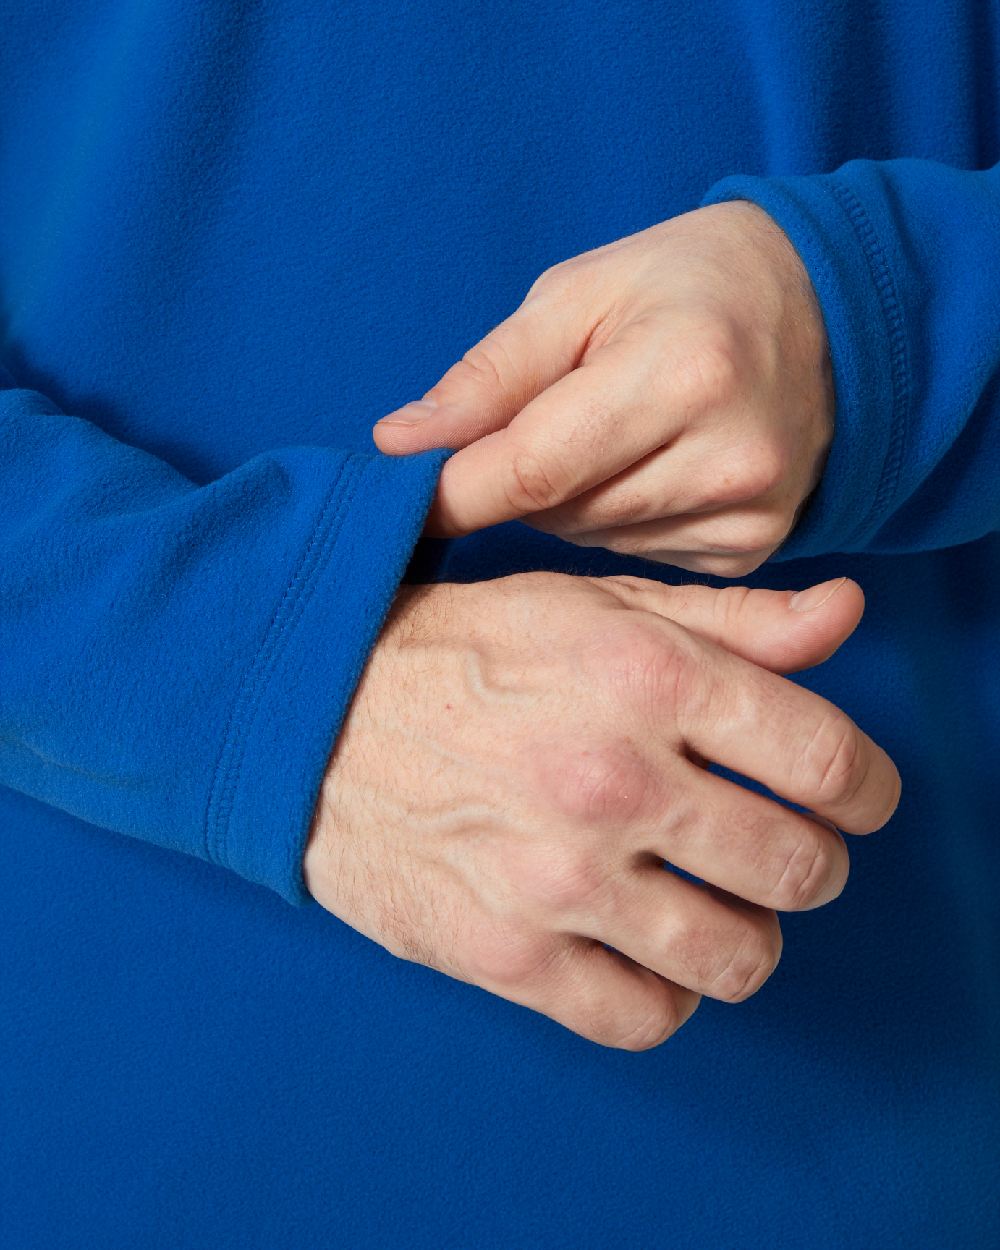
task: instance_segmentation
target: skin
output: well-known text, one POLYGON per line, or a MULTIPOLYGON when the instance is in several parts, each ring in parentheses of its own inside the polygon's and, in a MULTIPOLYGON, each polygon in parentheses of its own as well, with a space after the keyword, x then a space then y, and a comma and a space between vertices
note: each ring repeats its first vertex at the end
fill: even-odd
POLYGON ((788 239, 767 214, 745 201, 698 209, 559 264, 540 275, 514 313, 464 355, 422 398, 387 415, 374 428, 375 443, 387 454, 406 454, 434 447, 459 448, 445 465, 428 527, 431 533, 454 536, 514 518, 583 546, 599 546, 697 571, 740 577, 762 564, 786 538, 819 478, 832 435, 834 400, 826 333, 808 275, 788 239))
MULTIPOLYGON (((897 805, 900 779, 891 761, 841 710, 779 675, 822 661, 851 633, 864 609, 860 587, 846 579, 812 590, 813 605, 784 592, 668 586, 644 579, 525 574, 494 581, 403 589, 370 659, 329 765, 304 861, 306 884, 320 904, 391 951, 545 1014, 592 1041, 637 1051, 660 1044, 691 1016, 703 995, 736 1003, 760 989, 781 956, 778 912, 816 907, 838 896, 848 875, 844 831, 861 835, 881 827, 897 805), (725 765, 808 810, 800 813, 707 771, 708 761, 725 765), (664 870, 666 862, 692 873, 701 885, 664 870)), ((464 355, 424 397, 388 415, 374 430, 378 447, 393 455, 451 446, 429 522, 430 532, 454 536, 515 518, 569 540, 725 576, 740 576, 761 564, 784 540, 819 479, 833 429, 833 389, 824 327, 807 275, 786 237, 759 208, 739 202, 697 210, 560 264, 542 274, 512 315, 464 355)))
POLYGON ((816 588, 811 612, 789 592, 672 586, 634 577, 590 578, 533 572, 482 583, 403 588, 363 676, 328 768, 304 860, 306 886, 324 907, 401 958, 420 962, 549 1016, 596 1043, 638 1051, 660 1044, 691 1016, 703 995, 735 1003, 760 989, 782 952, 777 911, 816 908, 840 894, 849 870, 842 830, 861 835, 882 826, 898 802, 899 777, 887 755, 832 704, 777 674, 822 661, 850 634, 864 609, 860 587, 845 579, 816 588), (707 771, 707 760, 724 764, 816 814, 802 814, 707 771), (700 886, 663 869, 665 860, 701 878, 700 886))

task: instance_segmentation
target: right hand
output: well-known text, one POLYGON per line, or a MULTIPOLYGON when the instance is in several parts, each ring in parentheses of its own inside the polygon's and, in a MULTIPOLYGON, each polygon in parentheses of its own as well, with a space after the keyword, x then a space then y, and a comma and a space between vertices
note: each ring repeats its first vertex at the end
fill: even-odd
POLYGON ((486 582, 403 588, 368 663, 327 769, 303 865, 307 888, 326 909, 393 952, 532 1008, 601 1044, 641 1051, 665 1040, 692 1014, 702 994, 734 1003, 757 991, 777 964, 782 944, 776 910, 806 910, 830 901, 842 891, 848 872, 847 846, 833 825, 852 833, 871 832, 887 822, 899 799, 899 777, 888 756, 831 703, 778 675, 826 659, 854 629, 864 606, 860 588, 845 580, 824 604, 804 613, 790 608, 791 592, 669 585, 633 577, 590 578, 533 572, 486 582), (816 814, 816 820, 706 770, 707 760, 729 767, 816 814), (702 886, 663 869, 664 860, 700 878, 702 886))

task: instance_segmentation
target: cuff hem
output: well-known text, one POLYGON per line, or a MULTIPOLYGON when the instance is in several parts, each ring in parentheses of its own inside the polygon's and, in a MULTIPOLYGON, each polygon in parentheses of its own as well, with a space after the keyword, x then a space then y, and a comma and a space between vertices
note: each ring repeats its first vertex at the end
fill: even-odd
POLYGON ((847 182, 834 174, 783 178, 733 176, 716 183, 702 200, 702 205, 738 199, 753 201, 771 216, 792 242, 812 281, 826 327, 833 369, 836 408, 833 440, 821 480, 777 558, 787 559, 861 549, 875 532, 886 512, 902 461, 902 440, 910 386, 905 330, 890 266, 864 207, 847 182))
POLYGON ((301 905, 312 901, 302 878, 301 862, 325 768, 353 693, 416 543, 432 499, 443 454, 429 453, 397 459, 379 455, 350 457, 327 492, 311 536, 273 616, 265 638, 242 683, 225 736, 223 751, 212 785, 206 816, 206 857, 275 890, 290 903, 301 905))

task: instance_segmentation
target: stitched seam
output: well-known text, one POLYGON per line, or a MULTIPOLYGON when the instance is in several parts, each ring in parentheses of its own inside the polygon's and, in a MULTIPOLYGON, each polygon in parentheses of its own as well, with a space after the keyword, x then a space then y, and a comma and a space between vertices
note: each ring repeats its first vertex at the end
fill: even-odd
MULTIPOLYGON (((290 637, 306 610, 311 596, 334 552, 342 529, 342 522, 351 505, 362 475, 356 472, 345 486, 343 496, 331 521, 325 541, 317 548, 316 557, 308 573, 308 579, 295 604, 295 615, 288 620, 285 639, 290 637)), ((219 839, 218 852, 228 864, 228 840, 232 810, 240 785, 244 763, 251 736, 250 731, 260 705, 258 698, 243 723, 242 746, 237 763, 230 766, 230 782, 225 792, 225 805, 219 816, 219 839)), ((286 846, 285 870, 289 871, 302 848, 291 842, 286 846)), ((273 670, 280 662, 282 651, 276 650, 267 673, 260 686, 261 695, 266 690, 273 670)))
POLYGON ((351 491, 339 492, 345 473, 356 466, 357 460, 348 457, 341 465, 324 498, 317 522, 271 617, 258 650, 245 670, 231 708, 210 785, 204 824, 204 847, 206 856, 211 862, 225 864, 224 852, 228 837, 228 822, 247 745, 247 732, 280 650, 281 641, 290 632, 301 613, 296 611, 313 584, 311 575, 325 547, 336 538, 351 491))
POLYGON ((829 182, 833 194, 850 221, 867 260, 889 332, 890 348, 890 376, 892 396, 889 444, 879 481, 870 507, 848 541, 856 541, 864 536, 872 520, 883 515, 896 489, 903 460, 903 450, 911 398, 911 382, 904 317, 889 262, 872 223, 862 203, 851 188, 831 175, 829 182))
MULTIPOLYGON (((343 527, 339 524, 318 560, 311 575, 312 586, 321 581, 327 567, 334 558, 343 527)), ((286 846, 286 856, 283 866, 286 876, 300 878, 303 847, 297 840, 289 839, 286 846)), ((344 503, 344 512, 348 510, 364 480, 365 470, 369 462, 363 462, 361 469, 347 487, 344 503)), ((369 641, 352 676, 347 693, 356 688, 368 656, 372 643, 369 641)), ((421 523, 425 515, 429 497, 419 514, 421 523)), ((330 724, 331 748, 336 736, 333 732, 334 726, 330 724)), ((306 597, 302 602, 300 615, 304 612, 308 601, 306 597)), ((382 620, 390 609, 391 604, 382 611, 382 620)))
MULTIPOLYGON (((327 569, 334 557, 343 528, 339 520, 337 526, 330 536, 330 541, 325 544, 324 549, 311 574, 311 588, 322 581, 327 569)), ((304 848, 297 840, 289 838, 286 843, 286 853, 283 865, 286 878, 299 875, 301 860, 304 848)), ((348 487, 344 501, 344 514, 348 511, 355 495, 363 474, 358 472, 348 487)), ((300 604, 300 610, 295 623, 305 612, 310 596, 306 594, 300 604)), ((328 746, 333 747, 333 724, 330 728, 331 741, 328 746)), ((318 802, 319 795, 315 797, 318 802)))
POLYGON ((218 863, 228 864, 229 823, 250 739, 250 730, 273 671, 280 660, 285 641, 290 637, 302 614, 316 583, 315 573, 325 553, 333 548, 345 514, 352 498, 358 477, 356 473, 348 480, 339 496, 337 491, 349 467, 353 469, 358 461, 349 459, 342 466, 325 499, 312 536, 303 553, 273 617, 264 641, 253 663, 247 671, 247 685, 238 718, 234 712, 228 752, 215 809, 213 853, 218 863))

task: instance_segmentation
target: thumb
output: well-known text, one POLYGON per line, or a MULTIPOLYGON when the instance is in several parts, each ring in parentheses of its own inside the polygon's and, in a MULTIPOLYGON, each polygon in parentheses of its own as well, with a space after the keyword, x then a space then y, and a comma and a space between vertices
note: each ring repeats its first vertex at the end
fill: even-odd
POLYGON ((456 362, 420 400, 412 401, 386 415, 374 425, 373 436, 379 451, 400 456, 439 447, 461 448, 488 434, 504 428, 528 402, 574 368, 585 343, 570 309, 554 314, 552 308, 529 299, 456 362))
POLYGON ((778 673, 789 673, 815 665, 830 657, 856 628, 864 609, 864 595, 858 583, 844 577, 814 585, 801 592, 754 589, 738 586, 715 589, 701 585, 667 586, 653 580, 627 576, 595 578, 597 584, 612 590, 627 606, 661 615, 750 661, 778 673))

